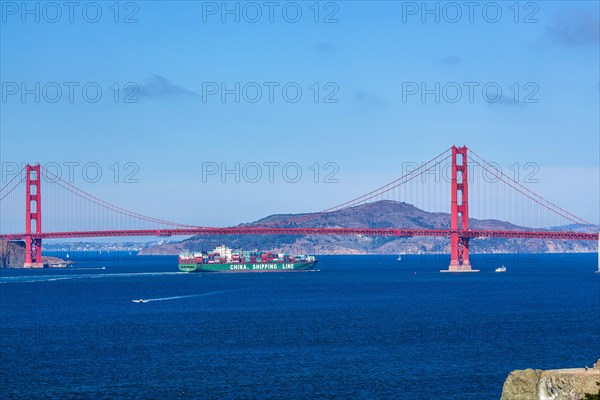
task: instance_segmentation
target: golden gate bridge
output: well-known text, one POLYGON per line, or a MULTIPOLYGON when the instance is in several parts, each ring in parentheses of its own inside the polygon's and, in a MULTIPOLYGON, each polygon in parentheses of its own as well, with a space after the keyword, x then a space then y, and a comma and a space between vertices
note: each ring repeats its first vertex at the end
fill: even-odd
POLYGON ((473 272, 469 258, 470 240, 480 238, 503 238, 587 241, 600 241, 596 226, 578 217, 537 194, 466 147, 453 146, 430 160, 417 166, 397 179, 368 193, 317 213, 295 216, 284 221, 266 221, 232 227, 214 227, 183 224, 150 217, 116 206, 86 192, 41 165, 27 165, 0 189, 0 230, 0 240, 25 242, 25 267, 43 267, 42 254, 42 239, 102 237, 221 235, 345 235, 403 237, 448 237, 450 244, 450 259, 449 272, 473 272), (332 216, 338 217, 356 213, 356 207, 381 200, 404 201, 413 204, 423 204, 438 212, 450 202, 449 222, 443 226, 432 226, 417 228, 394 226, 373 227, 359 226, 355 221, 328 227, 315 226, 315 220, 332 216), (494 220, 521 220, 520 225, 504 224, 505 229, 486 229, 484 221, 479 221, 480 229, 471 229, 469 225, 473 220, 469 213, 473 203, 480 214, 494 215, 494 220), (448 179, 429 179, 433 174, 438 178, 445 165, 449 167, 448 179), (52 229, 42 230, 42 220, 49 223, 52 229), (42 177, 45 183, 42 193, 42 177))

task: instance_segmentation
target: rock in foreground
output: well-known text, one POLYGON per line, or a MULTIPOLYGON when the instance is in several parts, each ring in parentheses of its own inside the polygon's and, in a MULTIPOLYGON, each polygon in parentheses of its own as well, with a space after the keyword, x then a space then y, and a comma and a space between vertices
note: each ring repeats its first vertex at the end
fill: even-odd
MULTIPOLYGON (((25 243, 22 241, 8 241, 0 240, 0 268, 22 268, 25 260, 25 243)), ((71 261, 67 261, 57 258, 58 257, 43 256, 43 263, 45 267, 63 267, 74 263, 71 261)))
POLYGON ((585 398, 585 393, 598 393, 598 387, 596 383, 600 381, 600 361, 594 365, 594 367, 587 370, 583 368, 549 370, 545 371, 529 369, 512 371, 508 376, 503 387, 501 400, 581 400, 585 398))

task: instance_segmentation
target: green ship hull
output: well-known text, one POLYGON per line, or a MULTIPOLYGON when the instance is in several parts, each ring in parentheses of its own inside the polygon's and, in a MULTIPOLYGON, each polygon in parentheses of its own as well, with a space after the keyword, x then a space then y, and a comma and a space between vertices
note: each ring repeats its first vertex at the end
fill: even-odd
POLYGON ((289 271, 303 271, 312 270, 317 261, 312 262, 300 263, 224 263, 206 264, 184 263, 179 263, 179 270, 183 272, 266 272, 289 271))

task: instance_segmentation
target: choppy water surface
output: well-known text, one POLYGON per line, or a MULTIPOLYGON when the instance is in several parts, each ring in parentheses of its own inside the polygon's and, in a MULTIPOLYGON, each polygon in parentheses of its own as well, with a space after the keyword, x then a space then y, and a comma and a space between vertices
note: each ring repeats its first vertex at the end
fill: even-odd
POLYGON ((596 274, 597 254, 472 257, 481 273, 456 275, 438 273, 449 261, 442 257, 397 256, 320 256, 319 273, 186 274, 177 272, 176 257, 134 257, 116 254, 81 257, 75 267, 58 270, 0 270, 0 395, 4 398, 279 398, 499 399, 504 378, 512 369, 577 367, 593 363, 600 355, 600 276, 596 274), (507 273, 492 272, 500 263, 508 267, 507 273), (147 299, 147 303, 133 303, 137 299, 147 299))

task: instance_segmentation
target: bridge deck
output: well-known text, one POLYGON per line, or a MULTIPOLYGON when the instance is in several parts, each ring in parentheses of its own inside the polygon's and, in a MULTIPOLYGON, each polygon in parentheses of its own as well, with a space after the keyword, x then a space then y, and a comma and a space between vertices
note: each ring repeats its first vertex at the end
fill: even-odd
MULTIPOLYGON (((30 238, 51 239, 95 237, 120 237, 153 236, 165 237, 172 236, 215 235, 349 235, 410 237, 446 237, 455 232, 463 237, 478 238, 508 238, 568 240, 599 240, 599 233, 593 233, 558 231, 517 231, 483 230, 454 231, 448 230, 408 229, 341 228, 277 228, 243 227, 220 228, 212 227, 200 227, 196 228, 185 228, 150 230, 85 231, 71 232, 46 232, 39 234, 32 234, 30 238)), ((16 234, 0 234, 0 240, 23 240, 27 235, 23 233, 16 234)))

